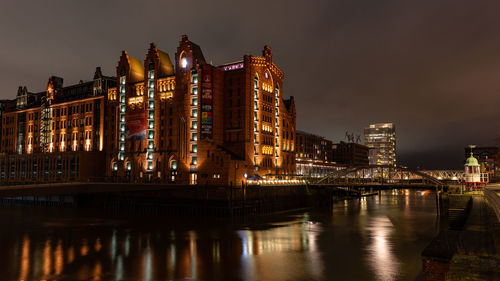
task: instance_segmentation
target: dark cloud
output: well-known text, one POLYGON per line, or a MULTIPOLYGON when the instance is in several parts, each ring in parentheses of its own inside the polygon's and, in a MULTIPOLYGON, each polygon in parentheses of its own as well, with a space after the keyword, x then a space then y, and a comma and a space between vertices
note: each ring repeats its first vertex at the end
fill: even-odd
POLYGON ((3 85, 0 98, 13 98, 18 85, 26 85, 33 91, 43 90, 49 75, 63 76, 66 83, 74 83, 81 79, 90 79, 95 66, 101 65, 106 73, 113 74, 122 48, 142 60, 150 42, 156 42, 159 48, 173 55, 181 34, 187 34, 203 48, 206 58, 218 64, 239 59, 245 54, 260 54, 264 43, 272 46, 275 60, 286 73, 285 93, 296 97, 298 116, 297 127, 336 140, 342 139, 346 130, 362 133, 364 127, 371 123, 390 121, 396 123, 399 161, 405 165, 435 168, 457 168, 462 165, 463 147, 469 143, 494 144, 498 134, 500 93, 500 2, 483 0, 413 1, 388 0, 272 1, 116 1, 15 1, 5 0, 0 5, 0 81, 3 85))

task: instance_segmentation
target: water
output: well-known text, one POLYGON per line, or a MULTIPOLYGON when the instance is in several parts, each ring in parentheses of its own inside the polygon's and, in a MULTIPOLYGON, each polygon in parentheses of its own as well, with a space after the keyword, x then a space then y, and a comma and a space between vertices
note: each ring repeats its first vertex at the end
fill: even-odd
POLYGON ((97 213, 91 214, 73 210, 55 209, 0 208, 0 272, 3 280, 34 279, 77 280, 417 280, 421 278, 421 252, 438 231, 434 193, 409 190, 385 191, 381 197, 376 196, 357 200, 342 201, 335 204, 331 210, 319 210, 247 220, 243 222, 236 222, 226 219, 204 218, 200 219, 153 217, 107 217, 97 213))

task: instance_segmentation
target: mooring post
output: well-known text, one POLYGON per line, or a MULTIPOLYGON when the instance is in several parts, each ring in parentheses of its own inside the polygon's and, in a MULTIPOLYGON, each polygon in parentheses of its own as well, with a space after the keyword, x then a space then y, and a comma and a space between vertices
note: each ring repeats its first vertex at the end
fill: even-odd
POLYGON ((232 182, 230 182, 230 187, 229 185, 230 191, 230 198, 229 202, 230 208, 232 211, 232 207, 233 193, 232 182))
POLYGON ((438 217, 440 214, 440 195, 439 186, 436 186, 436 196, 437 212, 438 217))
POLYGON ((244 181, 240 182, 242 183, 242 205, 244 208, 245 204, 245 199, 246 195, 245 192, 246 192, 245 188, 244 181))

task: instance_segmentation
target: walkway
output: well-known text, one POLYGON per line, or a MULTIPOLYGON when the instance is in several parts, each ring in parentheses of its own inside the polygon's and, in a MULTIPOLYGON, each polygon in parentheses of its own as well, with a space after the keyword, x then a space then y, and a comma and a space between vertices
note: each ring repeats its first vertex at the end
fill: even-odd
POLYGON ((488 184, 485 189, 484 192, 485 196, 495 212, 499 221, 500 221, 500 183, 494 183, 492 184, 488 184))

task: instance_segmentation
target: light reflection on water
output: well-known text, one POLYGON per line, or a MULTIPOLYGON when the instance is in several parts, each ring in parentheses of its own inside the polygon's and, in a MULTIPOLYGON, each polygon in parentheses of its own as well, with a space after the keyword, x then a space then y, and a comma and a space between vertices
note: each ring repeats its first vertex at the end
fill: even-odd
POLYGON ((100 221, 75 214, 57 215, 47 210, 30 211, 25 209, 0 209, 0 250, 7 254, 0 258, 0 270, 7 279, 83 279, 87 280, 132 279, 148 280, 161 279, 214 280, 386 280, 416 279, 420 271, 420 252, 435 234, 435 213, 432 194, 401 191, 388 191, 384 195, 352 200, 339 201, 331 211, 323 210, 262 219, 266 221, 234 223, 228 220, 205 219, 195 221, 161 218, 163 225, 159 226, 157 220, 104 219, 100 221), (12 221, 10 217, 23 217, 20 221, 12 221))
POLYGON ((368 228, 372 240, 368 247, 369 255, 367 257, 378 280, 384 280, 388 281, 397 279, 399 262, 393 252, 393 246, 390 238, 393 231, 393 225, 387 217, 375 217, 370 222, 368 228))

